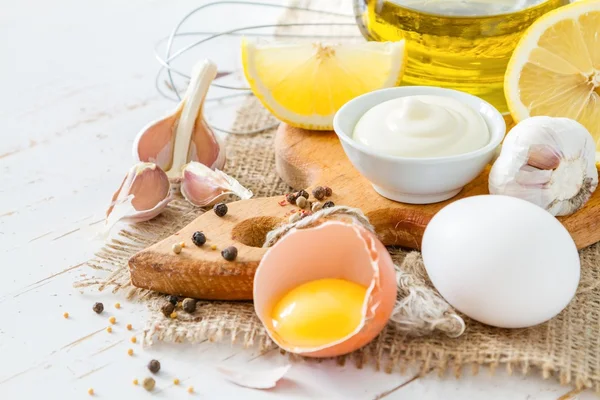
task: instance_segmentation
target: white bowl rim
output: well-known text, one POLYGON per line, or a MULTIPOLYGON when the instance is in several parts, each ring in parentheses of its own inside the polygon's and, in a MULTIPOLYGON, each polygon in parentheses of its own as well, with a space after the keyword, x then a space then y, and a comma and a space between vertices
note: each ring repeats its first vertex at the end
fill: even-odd
POLYGON ((504 138, 506 134, 506 123, 501 113, 492 105, 488 102, 476 96, 457 90, 432 86, 401 86, 399 87, 385 88, 366 93, 355 98, 344 104, 336 113, 333 120, 334 131, 338 138, 346 143, 362 152, 378 158, 394 161, 400 161, 408 163, 422 163, 433 164, 443 162, 460 161, 474 158, 489 152, 494 151, 504 138), (454 98, 458 97, 469 98, 478 102, 491 110, 495 118, 490 119, 478 110, 474 110, 483 117, 487 124, 492 125, 490 131, 491 138, 488 144, 478 149, 465 153, 450 156, 430 157, 410 157, 396 156, 378 152, 356 141, 341 129, 339 121, 347 108, 351 105, 360 101, 366 97, 376 97, 386 92, 398 92, 398 98, 414 95, 437 95, 454 98), (495 136, 495 132, 501 132, 495 136))

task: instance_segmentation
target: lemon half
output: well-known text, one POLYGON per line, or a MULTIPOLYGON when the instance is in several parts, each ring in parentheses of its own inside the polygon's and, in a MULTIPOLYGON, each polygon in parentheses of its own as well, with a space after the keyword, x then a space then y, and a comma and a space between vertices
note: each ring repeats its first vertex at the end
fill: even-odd
POLYGON ((518 122, 531 116, 542 115, 575 119, 587 128, 595 139, 597 150, 600 150, 600 0, 589 0, 574 3, 555 10, 543 16, 530 26, 518 44, 510 60, 505 77, 505 94, 512 117, 518 122))
POLYGON ((293 126, 316 130, 332 130, 333 117, 337 110, 348 101, 360 95, 377 89, 395 86, 400 83, 406 62, 406 50, 404 41, 379 43, 371 42, 352 44, 327 45, 320 43, 281 43, 259 44, 244 39, 242 43, 242 61, 245 75, 253 92, 266 108, 279 119, 293 126))

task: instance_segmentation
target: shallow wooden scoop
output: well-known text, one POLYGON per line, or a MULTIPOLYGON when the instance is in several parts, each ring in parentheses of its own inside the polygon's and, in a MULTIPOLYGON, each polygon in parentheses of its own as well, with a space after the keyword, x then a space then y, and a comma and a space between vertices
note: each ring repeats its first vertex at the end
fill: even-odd
MULTIPOLYGON (((267 232, 288 219, 290 212, 298 207, 290 205, 282 206, 278 204, 284 197, 260 198, 229 203, 229 213, 221 219, 211 211, 206 212, 176 234, 134 255, 129 262, 132 282, 135 286, 166 293, 204 299, 247 300, 252 299, 252 284, 255 270, 266 249, 261 248, 267 232), (232 262, 226 261, 221 255, 221 250, 232 245, 238 248, 238 258, 232 262), (195 231, 204 231, 208 242, 202 247, 194 246, 191 239, 195 231), (186 245, 179 255, 172 253, 171 245, 184 241, 186 245), (211 250, 211 245, 217 245, 217 250, 211 250)), ((334 195, 328 199, 336 204, 360 208, 367 216, 385 245, 395 245, 418 249, 426 226, 435 213, 448 204, 461 198, 488 193, 487 182, 488 169, 466 187, 456 197, 441 203, 425 205, 413 205, 394 202, 378 195, 372 188, 369 182, 354 169, 345 155, 336 135, 332 132, 308 131, 281 125, 277 133, 275 143, 277 173, 289 184, 296 189, 311 189, 317 185, 331 186, 334 195)), ((559 218, 571 234, 579 249, 600 240, 600 194, 596 191, 592 198, 582 210, 571 216, 559 218)))

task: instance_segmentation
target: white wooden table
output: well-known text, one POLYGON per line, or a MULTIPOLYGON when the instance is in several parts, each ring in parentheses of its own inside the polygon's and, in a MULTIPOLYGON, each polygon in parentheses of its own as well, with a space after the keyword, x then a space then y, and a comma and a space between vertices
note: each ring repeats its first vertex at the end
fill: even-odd
MULTIPOLYGON (((158 95, 153 84, 158 65, 151 52, 156 41, 167 34, 184 13, 201 3, 197 0, 84 0, 1 0, 0 5, 0 263, 0 399, 88 398, 87 389, 94 388, 96 398, 146 398, 265 399, 280 398, 301 399, 543 399, 594 398, 591 393, 565 395, 571 389, 536 377, 509 376, 501 370, 492 377, 484 370, 475 378, 466 370, 464 379, 431 375, 415 380, 412 375, 386 374, 369 368, 339 367, 329 362, 294 364, 286 379, 273 391, 260 391, 241 388, 224 381, 215 369, 217 365, 258 369, 288 362, 275 351, 261 357, 250 351, 226 344, 173 345, 161 343, 144 350, 139 343, 146 312, 145 307, 108 293, 79 293, 71 284, 87 271, 81 266, 101 244, 91 239, 108 201, 132 162, 130 148, 136 132, 147 122, 161 115, 174 105, 158 95), (131 382, 150 375, 144 366, 153 357, 163 363, 152 395, 131 382), (105 317, 100 317, 90 310, 95 301, 105 302, 105 317), (105 331, 108 315, 115 315, 118 321, 111 335, 105 331), (190 384, 196 389, 192 396, 185 391, 190 384), (129 343, 132 335, 137 334, 138 344, 129 343), (181 379, 181 386, 171 384, 174 377, 181 379), (119 311, 112 306, 119 300, 123 306, 119 311), (127 356, 127 348, 135 349, 133 357, 127 356), (134 331, 125 330, 126 323, 132 323, 134 331)), ((193 25, 199 30, 220 29, 253 20, 275 20, 281 10, 269 10, 255 16, 247 12, 225 21, 207 16, 193 25)), ((236 104, 209 104, 205 112, 211 121, 225 127, 231 123, 236 104)), ((226 54, 218 43, 202 48, 221 64, 237 62, 235 51, 226 54)))

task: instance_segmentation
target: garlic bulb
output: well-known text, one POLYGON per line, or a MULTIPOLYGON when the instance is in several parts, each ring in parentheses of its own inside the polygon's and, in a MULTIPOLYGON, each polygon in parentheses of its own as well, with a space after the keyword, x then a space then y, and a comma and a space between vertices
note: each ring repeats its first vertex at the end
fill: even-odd
POLYGON ((160 214, 171 200, 170 185, 169 180, 165 172, 155 164, 151 163, 138 163, 131 168, 118 189, 114 194, 110 205, 106 213, 106 222, 110 227, 120 220, 131 222, 140 222, 148 220, 160 214))
POLYGON ((180 189, 183 196, 191 203, 200 207, 208 206, 217 202, 226 196, 232 194, 237 196, 241 199, 248 199, 252 197, 253 193, 244 187, 236 180, 218 169, 213 171, 205 165, 198 162, 191 162, 184 167, 183 174, 183 178, 180 189))
POLYGON ((208 125, 202 115, 204 100, 211 83, 217 75, 217 69, 215 64, 208 60, 204 60, 195 66, 185 95, 175 111, 170 115, 152 123, 142 129, 136 138, 133 148, 134 160, 155 163, 166 172, 171 181, 180 181, 182 169, 189 161, 197 161, 208 166, 212 169, 216 168, 221 169, 225 162, 225 149, 219 138, 208 125))
POLYGON ((533 203, 545 209, 555 216, 569 215, 578 210, 588 201, 598 184, 598 174, 595 163, 595 143, 587 129, 573 119, 537 116, 526 119, 515 126, 507 135, 504 141, 500 155, 493 165, 489 177, 489 190, 491 194, 501 194, 520 198, 533 203))

